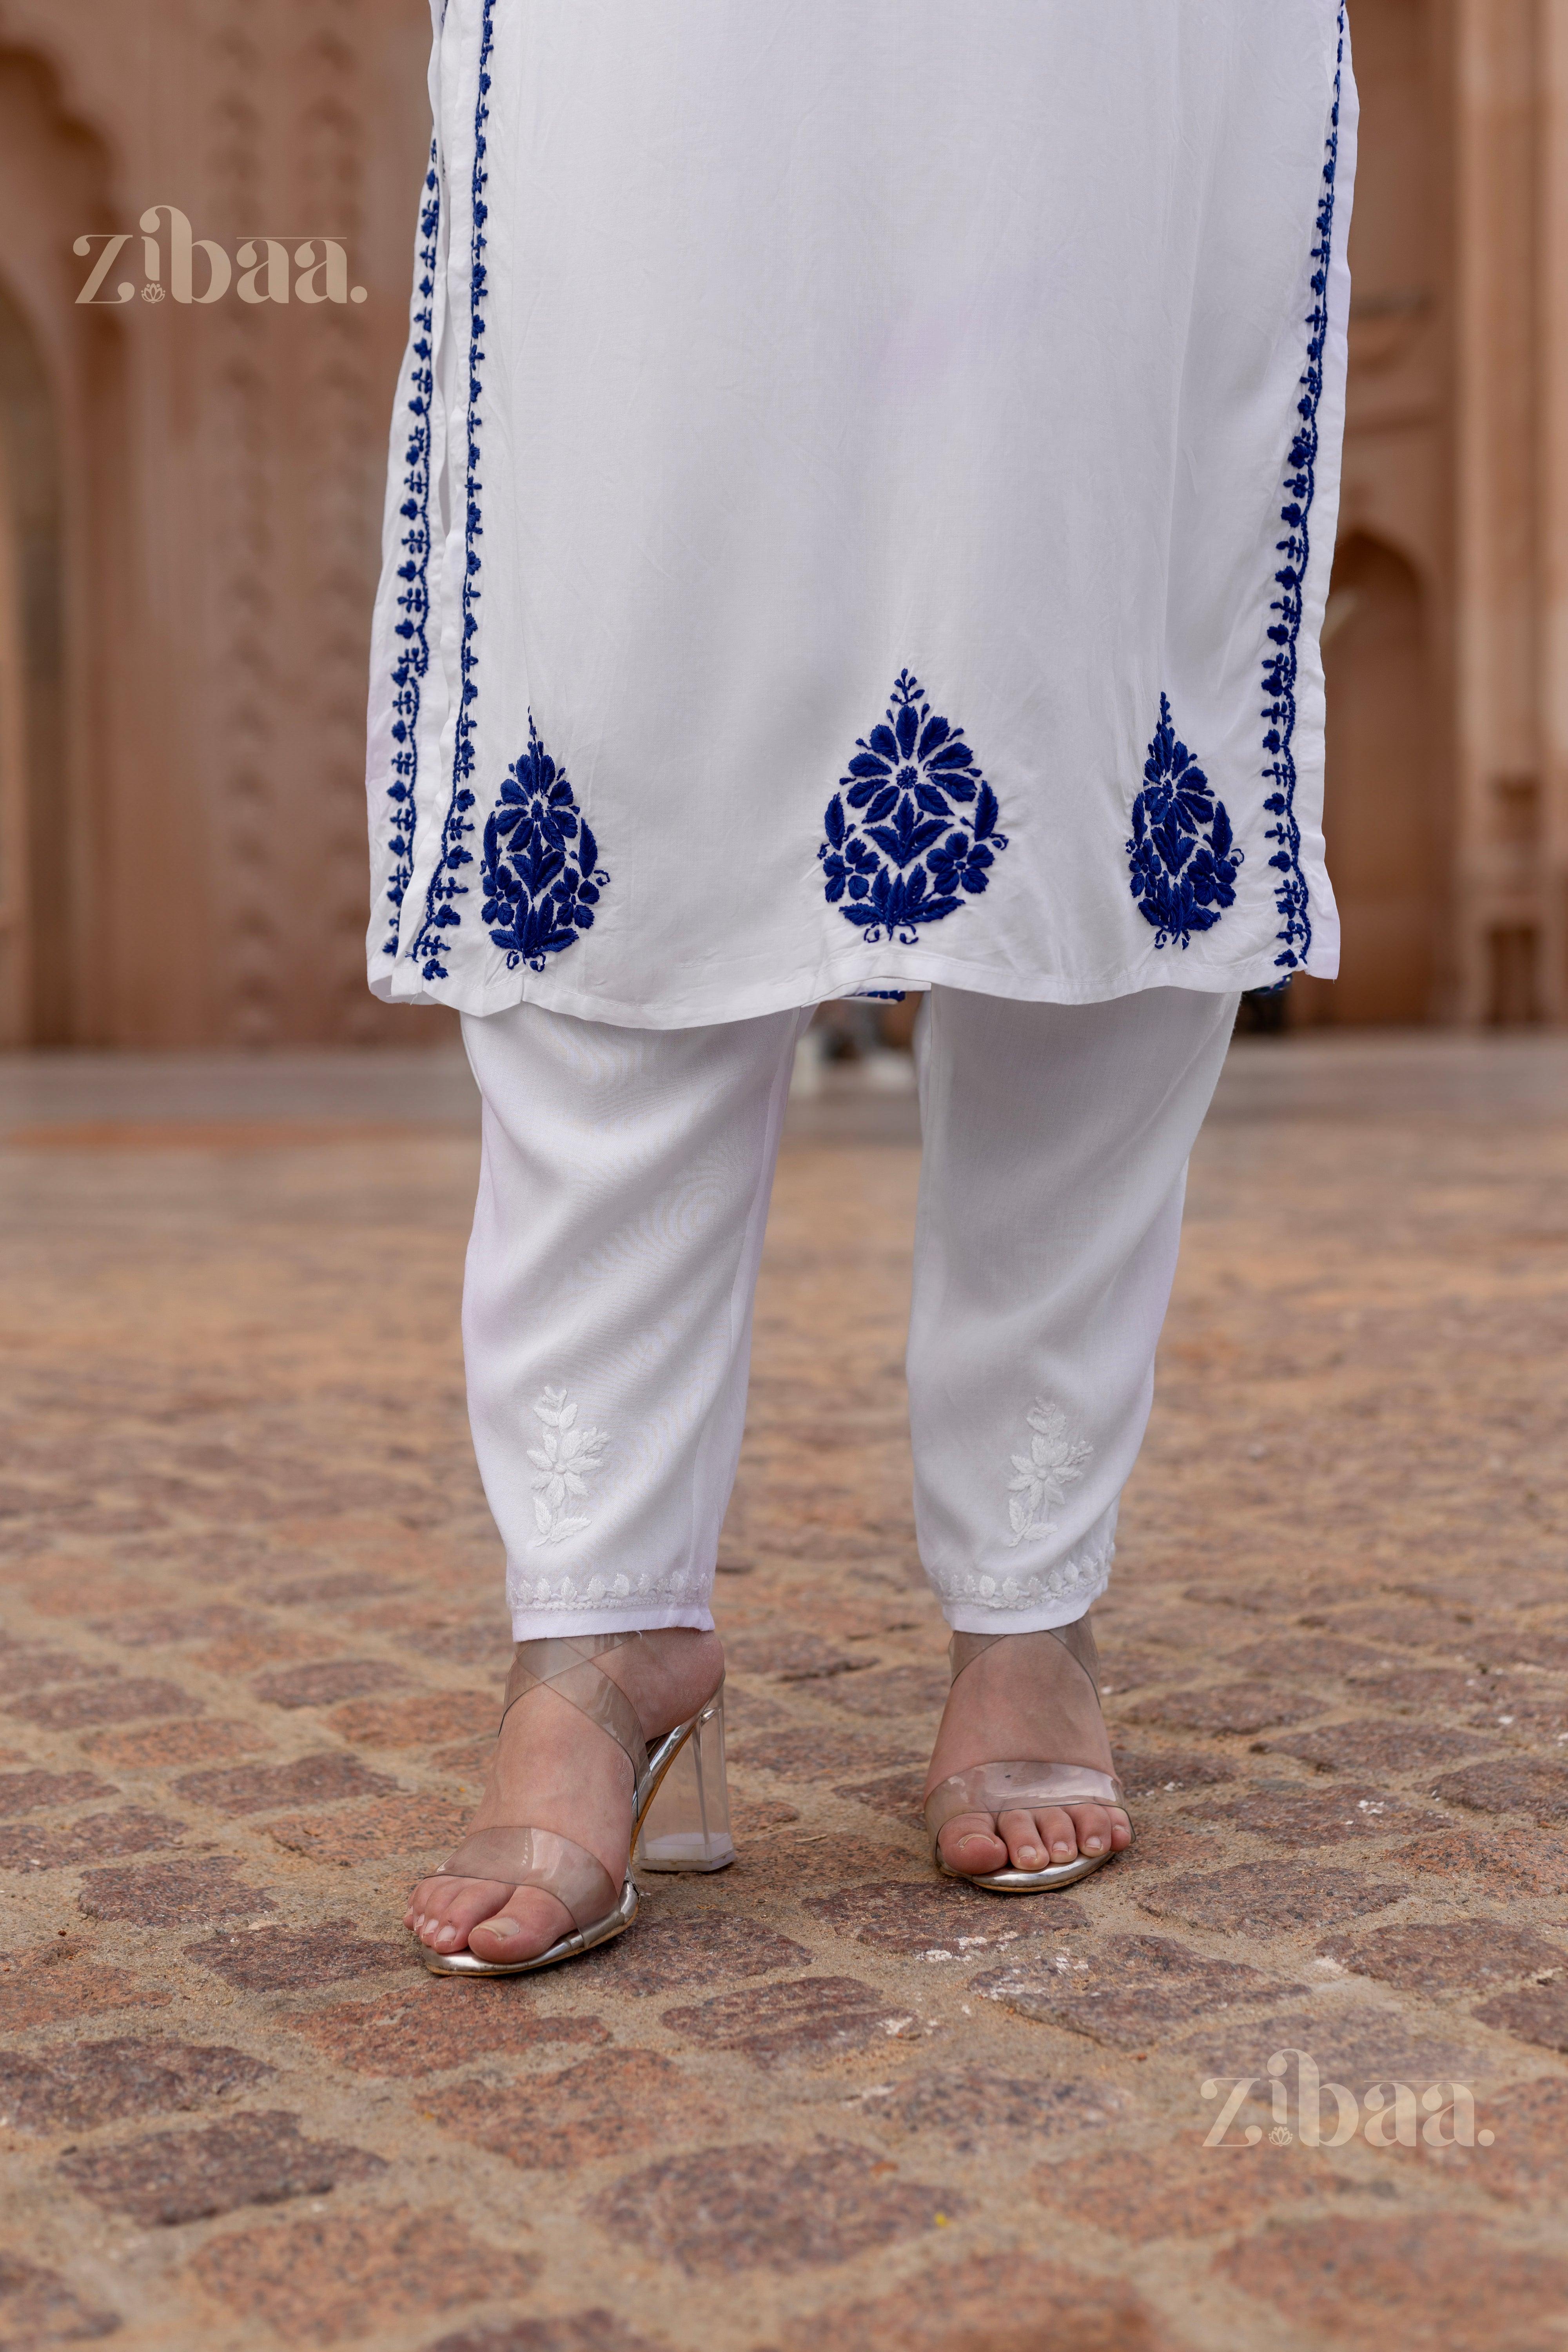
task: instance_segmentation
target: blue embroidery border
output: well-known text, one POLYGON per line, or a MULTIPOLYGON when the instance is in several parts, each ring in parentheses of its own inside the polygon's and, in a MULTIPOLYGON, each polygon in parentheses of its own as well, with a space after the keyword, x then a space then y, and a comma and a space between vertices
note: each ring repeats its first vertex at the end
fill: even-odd
POLYGON ((390 849, 395 861, 384 892, 392 925, 382 952, 391 958, 397 954, 401 909, 412 877, 416 822, 419 750, 417 730, 429 658, 430 498, 434 386, 434 307, 441 206, 437 143, 433 138, 420 216, 412 349, 414 360, 407 408, 415 422, 405 457, 405 499, 399 511, 407 527, 401 542, 404 558, 396 575, 405 584, 396 600, 403 615, 394 632, 405 647, 394 666, 392 782, 386 794, 393 805, 390 849))
POLYGON ((1266 779, 1274 785, 1263 806, 1278 822, 1266 832, 1266 838, 1279 845, 1268 863, 1281 877, 1276 889, 1276 909, 1282 919, 1276 968, 1289 972, 1304 964, 1312 939, 1309 890, 1300 865, 1301 831, 1294 811, 1298 775, 1294 754, 1300 637, 1303 620, 1305 587, 1311 552, 1310 522, 1320 445, 1319 424, 1330 316, 1329 287, 1332 258, 1346 19, 1343 5, 1339 13, 1334 93, 1311 257, 1313 306, 1308 319, 1309 339, 1299 404, 1300 425, 1293 438, 1285 479, 1287 499, 1279 513, 1289 534, 1277 547, 1284 561, 1274 580, 1282 593, 1268 607, 1278 617, 1267 633, 1274 650, 1264 663, 1266 779))
POLYGON ((457 878, 460 868, 474 862, 463 841, 475 829, 467 817, 476 800, 470 785, 475 765, 473 710, 478 698, 476 644, 481 563, 478 544, 482 533, 479 400, 482 390, 484 304, 488 289, 487 249, 488 125, 495 0, 483 0, 475 125, 470 254, 470 325, 468 375, 465 562, 461 599, 460 685, 453 768, 453 788, 443 829, 440 852, 426 894, 424 923, 413 950, 426 982, 448 979, 442 933, 458 927, 462 917, 453 902, 468 895, 467 886, 457 878))

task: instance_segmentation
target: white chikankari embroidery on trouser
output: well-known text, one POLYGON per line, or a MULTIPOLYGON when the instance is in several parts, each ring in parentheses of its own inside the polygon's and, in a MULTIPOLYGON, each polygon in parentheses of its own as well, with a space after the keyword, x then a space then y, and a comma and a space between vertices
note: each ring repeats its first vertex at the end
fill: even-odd
POLYGON ((1026 1541, 1047 1537, 1050 1532, 1050 1509, 1064 1503, 1068 1487, 1079 1483, 1094 1449, 1080 1437, 1069 1433, 1066 1412, 1050 1401, 1038 1398, 1026 1418, 1032 1435, 1029 1454, 1012 1454, 1013 1476, 1009 1482, 1009 1549, 1026 1541))
POLYGON ((576 1428, 578 1407, 563 1388, 547 1388, 534 1403, 533 1413, 544 1427, 540 1444, 528 1449, 528 1459, 533 1465, 533 1508, 538 1532, 532 1547, 563 1541, 587 1529, 591 1516, 572 1507, 574 1502, 588 1495, 588 1479, 601 1465, 609 1433, 591 1427, 576 1428))
POLYGON ((1058 1603, 1079 1603, 1061 1622, 1070 1622, 1071 1613, 1083 1614, 1107 1588, 1114 1550, 1114 1505, 1110 1517, 1113 1525, 1100 1529, 1067 1557, 1033 1574, 1006 1573, 995 1575, 973 1572, 936 1580, 941 1596, 950 1613, 955 1606, 1008 1613, 1037 1609, 1059 1614, 1058 1603))
POLYGON ((547 1576, 535 1580, 519 1572, 509 1580, 512 1606, 537 1612, 571 1612, 605 1610, 621 1605, 634 1606, 646 1602, 651 1595, 650 1579, 644 1574, 634 1580, 624 1574, 609 1576, 595 1572, 579 1582, 568 1574, 553 1580, 547 1576))

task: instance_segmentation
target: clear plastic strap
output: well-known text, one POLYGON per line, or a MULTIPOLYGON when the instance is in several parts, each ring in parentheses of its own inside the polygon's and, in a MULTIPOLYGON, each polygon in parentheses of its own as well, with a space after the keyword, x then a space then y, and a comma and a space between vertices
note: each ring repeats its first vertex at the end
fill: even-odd
POLYGON ((951 1675, 953 1681, 998 1641, 1026 1643, 1051 1639, 1064 1648, 1088 1677, 1098 1699, 1100 1688, 1098 1651, 1088 1614, 1069 1624, 1026 1633, 997 1634, 953 1633, 949 1647, 951 1675))
POLYGON ((437 1874, 493 1882, 514 1887, 535 1885, 563 1904, 579 1932, 599 1925, 616 1906, 618 1892, 604 1865, 584 1847, 562 1834, 531 1827, 498 1827, 473 1832, 440 1867, 437 1874))
POLYGON ((983 1765, 950 1777, 931 1792, 924 1808, 927 1829, 934 1838, 948 1822, 964 1813, 984 1813, 998 1817, 1002 1812, 1093 1803, 1125 1809, 1120 1782, 1114 1775, 1079 1765, 1025 1761, 983 1765))
POLYGON ((647 1747, 637 1712, 620 1687, 594 1662, 598 1656, 643 1637, 637 1631, 605 1635, 574 1638, 549 1637, 517 1643, 503 1700, 502 1722, 512 1706, 536 1687, 549 1687, 616 1741, 631 1762, 635 1783, 639 1783, 647 1767, 647 1747))

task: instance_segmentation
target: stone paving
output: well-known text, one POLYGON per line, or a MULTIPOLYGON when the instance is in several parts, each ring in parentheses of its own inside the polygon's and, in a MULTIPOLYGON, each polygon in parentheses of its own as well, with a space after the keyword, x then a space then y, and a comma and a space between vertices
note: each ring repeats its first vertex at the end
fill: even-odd
POLYGON ((917 1157, 907 1099, 804 1103, 783 1160, 760 1308, 752 1414, 721 1575, 741 1861, 720 1879, 654 1882, 626 1940, 547 1978, 476 1986, 429 1979, 399 1927, 406 1881, 455 1837, 477 1785, 507 1654, 495 1552, 464 1428, 455 1303, 476 1152, 466 1079, 447 1055, 239 1065, 14 1064, 0 1073, 0 1335, 8 1362, 0 1462, 0 2348, 109 2340, 129 2352, 371 2344, 393 2352, 1299 2352, 1346 2343, 1526 2352, 1568 2346, 1568 1054, 1562 1041, 1281 1041, 1238 1045, 1195 1163, 1186 1244, 1151 1438, 1129 1496, 1100 1643, 1137 1846, 1071 1895, 1007 1903, 933 1876, 913 1810, 943 1679, 942 1630, 913 1559, 900 1357, 917 1157))

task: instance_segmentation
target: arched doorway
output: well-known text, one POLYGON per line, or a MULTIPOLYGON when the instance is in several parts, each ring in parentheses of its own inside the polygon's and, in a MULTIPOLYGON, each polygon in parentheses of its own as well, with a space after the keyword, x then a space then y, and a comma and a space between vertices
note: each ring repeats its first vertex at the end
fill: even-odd
POLYGON ((1337 551, 1323 638, 1328 701, 1325 831, 1328 864, 1343 925, 1341 972, 1335 983, 1300 982, 1292 991, 1294 1021, 1306 1024, 1419 1024, 1433 1018, 1445 814, 1435 779, 1425 597, 1416 572, 1393 547, 1371 534, 1354 533, 1337 551))
POLYGON ((52 400, 38 347, 17 305, 0 281, 0 1045, 63 1042, 71 1031, 64 836, 56 804, 64 760, 60 477, 52 400))

